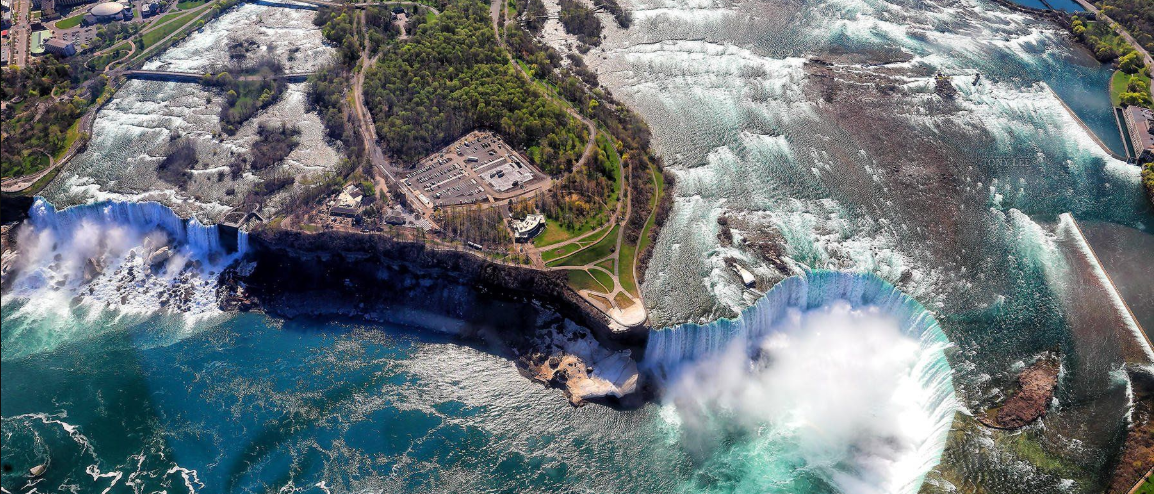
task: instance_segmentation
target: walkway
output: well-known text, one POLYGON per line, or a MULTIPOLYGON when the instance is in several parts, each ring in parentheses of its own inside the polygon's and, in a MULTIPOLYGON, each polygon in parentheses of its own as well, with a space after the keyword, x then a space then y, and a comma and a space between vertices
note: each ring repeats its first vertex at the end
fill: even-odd
MULTIPOLYGON (((533 256, 539 257, 542 251, 555 249, 576 243, 585 243, 585 240, 595 235, 600 235, 597 240, 584 245, 579 249, 551 261, 568 258, 603 240, 614 231, 615 227, 620 226, 613 251, 610 255, 581 266, 556 267, 551 269, 563 271, 582 270, 592 275, 593 270, 608 273, 613 281, 613 287, 605 287, 608 293, 600 293, 582 289, 576 292, 604 313, 611 321, 623 328, 633 327, 644 323, 648 316, 641 298, 623 289, 618 272, 620 268, 620 254, 625 225, 621 218, 621 204, 625 202, 625 220, 631 212, 631 197, 625 198, 628 188, 625 183, 630 176, 622 162, 622 194, 615 209, 606 225, 598 229, 568 240, 542 248, 532 247, 528 249, 533 256), (624 308, 616 299, 620 294, 629 299, 630 304, 624 308), (613 272, 596 265, 612 260, 613 272)), ((562 107, 569 114, 588 127, 589 140, 575 168, 586 166, 596 150, 597 127, 594 122, 577 111, 567 102, 562 100, 545 88, 542 93, 562 107)), ((498 43, 515 69, 531 84, 537 84, 533 77, 515 60, 505 41, 500 24, 502 14, 506 15, 506 23, 513 21, 507 18, 507 2, 500 0, 492 0, 490 14, 498 43)))
MULTIPOLYGON (((127 70, 122 72, 126 77, 131 78, 153 80, 159 80, 201 83, 205 74, 173 71, 151 70, 127 70)), ((303 82, 314 72, 299 72, 293 73, 274 74, 270 76, 250 75, 241 77, 237 80, 246 81, 254 81, 268 79, 278 79, 295 82, 303 82)))

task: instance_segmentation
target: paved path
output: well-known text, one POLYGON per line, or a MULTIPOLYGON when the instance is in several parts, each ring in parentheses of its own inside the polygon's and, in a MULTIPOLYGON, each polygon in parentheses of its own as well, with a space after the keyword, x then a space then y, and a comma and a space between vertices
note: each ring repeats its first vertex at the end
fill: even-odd
MULTIPOLYGON (((503 30, 498 25, 500 16, 503 10, 507 11, 507 3, 500 0, 492 0, 490 14, 498 44, 506 54, 509 61, 522 76, 531 84, 536 84, 531 75, 526 72, 523 67, 514 60, 511 52, 506 45, 503 35, 503 30)), ((547 91, 543 90, 545 95, 561 106, 572 116, 585 124, 588 128, 589 140, 576 166, 580 167, 585 165, 591 157, 595 148, 597 128, 594 122, 578 112, 565 101, 560 101, 547 91)), ((506 16, 506 23, 510 21, 506 16)))
MULTIPOLYGON (((608 299, 610 306, 607 311, 593 298, 588 290, 577 291, 596 307, 602 308, 605 313, 611 320, 624 327, 629 327, 644 323, 647 317, 643 302, 632 294, 624 290, 616 273, 609 273, 615 284, 608 294, 597 294, 608 299), (628 309, 618 307, 615 297, 619 293, 625 294, 633 303, 628 309)), ((622 202, 625 202, 625 215, 626 221, 631 210, 631 196, 628 200, 624 196, 628 188, 624 185, 629 176, 622 162, 622 195, 610 220, 604 227, 563 242, 539 249, 534 247, 528 250, 538 256, 542 250, 550 250, 577 242, 603 231, 608 232, 601 235, 593 244, 599 242, 607 236, 619 222, 622 202)), ((586 167, 596 148, 597 126, 593 121, 587 118, 566 102, 560 100, 547 90, 542 89, 545 95, 561 106, 565 111, 588 127, 589 140, 575 168, 586 167)), ((516 70, 531 84, 536 84, 532 76, 525 71, 523 67, 514 60, 511 52, 505 42, 499 21, 502 13, 507 13, 507 3, 503 0, 492 0, 490 11, 493 27, 499 44, 516 70)), ((586 270, 595 269, 606 272, 603 268, 594 265, 611 258, 614 263, 614 271, 618 271, 620 266, 620 255, 623 233, 620 229, 614 251, 611 255, 580 267, 558 267, 553 269, 562 270, 582 269, 586 270)), ((573 255, 583 249, 579 250, 557 259, 563 259, 573 255)), ((511 22, 506 16, 506 23, 511 22)))
MULTIPOLYGON (((130 78, 148 79, 169 80, 187 82, 201 82, 204 73, 197 73, 173 71, 153 70, 126 70, 121 73, 130 78)), ((313 72, 299 72, 295 73, 290 73, 274 74, 267 77, 259 75, 252 75, 242 76, 237 80, 246 81, 253 81, 267 79, 280 79, 294 81, 303 81, 313 74, 313 72)))
POLYGON ((354 112, 357 121, 356 126, 364 143, 367 156, 374 169, 386 177, 393 187, 405 194, 407 201, 412 209, 419 211, 423 219, 435 228, 432 217, 433 209, 427 206, 406 186, 390 172, 387 159, 379 144, 372 116, 365 102, 363 87, 365 72, 377 62, 379 56, 368 59, 369 50, 368 37, 365 31, 366 20, 363 9, 359 15, 364 43, 361 52, 360 70, 354 74, 353 86, 354 112))

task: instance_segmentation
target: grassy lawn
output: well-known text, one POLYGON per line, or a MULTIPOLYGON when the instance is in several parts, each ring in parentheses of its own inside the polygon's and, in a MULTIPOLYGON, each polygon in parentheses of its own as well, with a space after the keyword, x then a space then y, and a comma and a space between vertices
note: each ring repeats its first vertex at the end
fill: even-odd
POLYGON ((546 227, 543 232, 533 239, 533 242, 536 247, 544 247, 565 241, 591 230, 591 226, 585 225, 580 229, 576 230, 568 230, 555 220, 546 218, 546 227))
POLYGON ((146 49, 180 29, 193 19, 197 17, 200 13, 194 12, 186 13, 179 17, 168 21, 163 20, 169 16, 162 17, 162 23, 158 27, 143 34, 142 39, 146 49))
POLYGON ((596 265, 610 272, 615 272, 615 263, 613 259, 605 259, 607 260, 597 263, 596 265))
POLYGON ((55 27, 58 29, 69 29, 78 26, 82 23, 85 13, 80 13, 80 14, 60 20, 55 23, 55 27))
POLYGON ((66 133, 66 139, 63 147, 54 158, 58 160, 62 159, 64 156, 79 137, 80 134, 79 127, 81 119, 78 118, 69 128, 66 133))
POLYGON ((609 159, 610 165, 613 169, 614 181, 610 196, 606 203, 607 205, 606 210, 611 211, 615 209, 620 196, 623 183, 623 170, 621 166, 621 158, 615 146, 605 136, 605 132, 599 132, 597 138, 597 146, 605 152, 609 159))
POLYGON ((604 291, 599 282, 585 270, 568 270, 567 272, 569 285, 578 290, 604 291))
POLYGON ((632 299, 623 293, 619 293, 613 298, 617 306, 622 309, 625 309, 633 305, 634 303, 632 299))
POLYGON ((176 18, 186 14, 187 13, 181 12, 176 12, 174 13, 169 13, 162 16, 158 19, 154 20, 152 23, 153 26, 159 26, 168 22, 176 18))
POLYGON ((547 218, 546 230, 532 240, 534 245, 539 248, 559 243, 584 234, 602 225, 607 215, 615 209, 620 196, 623 182, 623 172, 620 162, 620 157, 614 145, 605 137, 604 133, 598 133, 597 143, 607 154, 614 169, 614 179, 605 210, 590 219, 575 229, 568 229, 556 221, 547 218))
POLYGON ((1120 96, 1126 89, 1130 81, 1134 78, 1146 82, 1148 86, 1152 80, 1148 77, 1141 73, 1132 75, 1123 72, 1119 70, 1112 75, 1110 86, 1110 95, 1111 101, 1114 106, 1120 106, 1120 96))
MULTIPOLYGON (((655 215, 651 214, 644 225, 637 245, 623 243, 620 258, 621 269, 619 275, 622 288, 635 295, 640 296, 634 275, 634 267, 638 253, 643 252, 649 245, 648 234, 655 220, 655 215)), ((651 201, 651 211, 655 211, 657 203, 662 195, 664 186, 663 176, 659 173, 651 173, 655 181, 655 192, 651 201)))
POLYGON ((609 293, 613 290, 614 284, 611 274, 599 269, 590 269, 589 271, 603 287, 603 293, 609 293))
POLYGON ((130 41, 125 41, 118 44, 103 54, 92 58, 89 65, 96 71, 102 71, 112 62, 119 59, 129 51, 130 47, 130 41))
POLYGON ((557 266, 579 266, 598 261, 612 254, 613 250, 616 245, 617 238, 620 232, 620 225, 615 225, 609 234, 595 244, 579 251, 565 258, 555 260, 547 264, 552 267, 557 266))
POLYGON ((1141 485, 1135 492, 1137 494, 1154 494, 1154 481, 1147 479, 1141 485))
POLYGON ((205 4, 208 0, 183 0, 178 3, 177 7, 182 10, 192 9, 200 6, 205 4))
POLYGON ((574 243, 553 250, 547 251, 542 253, 542 259, 547 262, 572 253, 581 248, 579 244, 574 243))

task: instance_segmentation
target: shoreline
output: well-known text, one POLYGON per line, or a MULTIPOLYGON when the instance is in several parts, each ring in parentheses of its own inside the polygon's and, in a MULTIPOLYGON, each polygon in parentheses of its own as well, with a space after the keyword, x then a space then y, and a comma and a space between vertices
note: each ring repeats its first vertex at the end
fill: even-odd
POLYGON ((565 274, 491 262, 467 252, 435 249, 419 242, 397 241, 387 237, 345 232, 305 233, 268 229, 250 232, 247 255, 219 275, 218 306, 227 312, 260 311, 270 316, 291 319, 299 317, 344 318, 401 325, 454 336, 464 344, 478 341, 515 364, 522 375, 545 386, 561 389, 574 407, 593 402, 616 408, 634 408, 648 402, 652 395, 647 381, 637 369, 647 341, 649 326, 641 325, 625 331, 615 330, 611 320, 567 285, 565 274), (565 363, 565 373, 556 364, 565 363))

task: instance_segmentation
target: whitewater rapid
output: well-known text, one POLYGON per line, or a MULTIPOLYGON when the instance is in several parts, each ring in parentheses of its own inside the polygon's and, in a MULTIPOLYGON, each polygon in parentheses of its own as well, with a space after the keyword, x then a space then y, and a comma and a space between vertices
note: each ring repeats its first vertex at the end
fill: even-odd
MULTIPOLYGON (((246 200, 247 192, 271 177, 291 175, 301 182, 314 179, 333 169, 342 160, 343 146, 329 139, 319 115, 309 107, 306 83, 289 83, 282 98, 244 123, 234 136, 220 131, 219 115, 224 96, 197 83, 128 80, 96 115, 90 141, 85 151, 79 154, 41 194, 61 207, 101 201, 156 201, 176 209, 182 216, 199 216, 216 222, 246 200), (248 156, 261 122, 294 125, 300 130, 299 144, 280 164, 259 172, 246 168, 234 179, 229 165, 248 156), (182 187, 161 180, 156 170, 175 141, 187 139, 196 150, 197 163, 193 166, 192 179, 182 187)), ((334 50, 325 43, 319 29, 312 24, 314 11, 270 6, 247 2, 225 12, 186 39, 145 63, 145 69, 199 72, 233 62, 230 50, 244 44, 244 61, 254 61, 264 56, 276 57, 289 72, 312 72, 330 61, 334 50)), ((268 218, 287 200, 293 186, 257 204, 268 218)))
POLYGON ((991 492, 1100 492, 1111 473, 1111 462, 1127 420, 1126 400, 1110 371, 1127 362, 1119 352, 1098 352, 1107 340, 1092 331, 1095 307, 1116 307, 1113 296, 1093 302, 1070 287, 1094 278, 1069 276, 1081 262, 1061 229, 1059 215, 1121 224, 1148 233, 1154 226, 1154 213, 1142 192, 1137 168, 1111 157, 1120 143, 1106 90, 1112 69, 1098 63, 1058 25, 986 0, 821 0, 815 1, 631 0, 634 26, 621 31, 605 15, 606 40, 585 57, 608 89, 643 116, 653 130, 654 145, 676 179, 672 211, 657 242, 642 287, 653 325, 671 327, 693 322, 723 333, 711 336, 690 327, 674 333, 654 331, 650 344, 657 361, 724 349, 735 328, 710 322, 722 318, 746 318, 763 294, 746 288, 730 267, 735 262, 751 271, 764 287, 815 269, 875 274, 933 311, 955 348, 950 354, 957 400, 970 410, 996 407, 1014 387, 1021 365, 1056 347, 1065 350, 1067 368, 1087 370, 1059 386, 1059 402, 1083 405, 1055 408, 1040 427, 1009 438, 975 428, 972 419, 963 417, 926 485, 930 492, 967 490, 977 478, 991 492), (1076 427, 1090 422, 1101 425, 1093 431, 1076 427))

